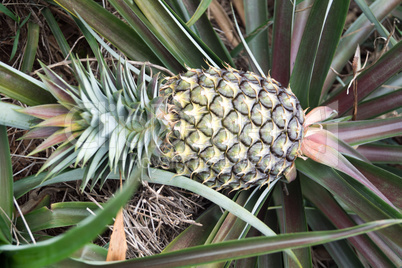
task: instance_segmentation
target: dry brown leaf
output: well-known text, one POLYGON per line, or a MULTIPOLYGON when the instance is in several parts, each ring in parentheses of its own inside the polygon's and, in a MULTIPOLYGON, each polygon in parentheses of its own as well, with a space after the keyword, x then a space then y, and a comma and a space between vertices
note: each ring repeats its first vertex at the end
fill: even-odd
POLYGON ((237 36, 236 31, 232 22, 228 15, 220 4, 215 0, 213 0, 210 5, 209 8, 216 22, 219 26, 232 46, 235 47, 240 43, 240 38, 237 36))
POLYGON ((106 261, 117 261, 124 260, 126 259, 127 245, 125 232, 124 228, 123 213, 123 209, 120 209, 117 215, 115 220, 110 242, 106 261))

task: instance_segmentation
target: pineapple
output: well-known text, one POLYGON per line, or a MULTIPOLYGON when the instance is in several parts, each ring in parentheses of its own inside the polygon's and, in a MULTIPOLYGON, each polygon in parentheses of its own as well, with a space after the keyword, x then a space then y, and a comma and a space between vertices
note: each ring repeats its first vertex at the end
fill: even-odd
POLYGON ((54 176, 72 164, 85 166, 84 187, 92 177, 92 186, 99 179, 104 182, 112 172, 121 172, 128 174, 135 167, 153 165, 174 170, 181 175, 187 176, 218 190, 228 188, 236 190, 267 184, 283 175, 293 167, 295 159, 299 154, 303 130, 304 114, 297 99, 290 89, 282 86, 272 78, 264 78, 253 73, 240 71, 229 67, 222 69, 211 67, 207 70, 189 69, 186 73, 162 79, 155 76, 147 84, 144 68, 135 82, 128 65, 118 64, 113 73, 104 62, 100 62, 100 80, 96 79, 90 68, 85 69, 79 61, 73 61, 79 84, 78 88, 70 86, 54 72, 44 66, 46 76, 41 76, 44 83, 60 103, 27 108, 21 111, 43 120, 27 133, 25 138, 47 138, 32 154, 36 153, 59 143, 57 150, 49 157, 42 170, 50 167, 49 176, 54 176))

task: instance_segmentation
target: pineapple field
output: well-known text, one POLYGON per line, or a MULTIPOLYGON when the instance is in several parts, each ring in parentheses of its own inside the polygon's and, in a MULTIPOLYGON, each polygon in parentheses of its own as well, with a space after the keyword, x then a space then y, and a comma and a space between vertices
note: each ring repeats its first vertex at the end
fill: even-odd
POLYGON ((58 0, 4 1, 0 5, 1 48, 0 71, 0 267, 397 267, 402 266, 401 213, 402 165, 402 10, 400 0, 297 0, 201 0, 195 1, 143 0, 58 0))

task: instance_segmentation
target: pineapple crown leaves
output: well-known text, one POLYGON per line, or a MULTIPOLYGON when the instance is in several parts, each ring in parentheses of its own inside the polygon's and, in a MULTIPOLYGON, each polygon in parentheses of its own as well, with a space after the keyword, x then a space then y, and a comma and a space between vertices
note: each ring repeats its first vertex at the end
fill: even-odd
POLYGON ((80 61, 72 57, 72 66, 78 82, 78 86, 74 87, 70 85, 53 71, 42 64, 46 75, 40 75, 49 91, 54 95, 59 103, 31 107, 21 110, 22 113, 28 114, 43 120, 28 132, 23 138, 29 139, 38 138, 45 138, 44 142, 33 151, 31 155, 56 145, 59 145, 43 166, 39 172, 49 168, 47 179, 55 176, 73 164, 76 166, 80 164, 85 165, 85 174, 82 185, 83 189, 92 177, 92 188, 100 178, 103 183, 111 173, 121 172, 126 176, 135 166, 140 164, 137 160, 142 160, 141 165, 148 166, 151 156, 158 153, 161 139, 166 131, 165 122, 157 116, 161 102, 158 95, 159 85, 159 76, 155 75, 149 83, 146 82, 144 65, 136 81, 127 64, 118 63, 109 68, 103 59, 99 63, 98 69, 100 78, 98 80, 89 65, 85 68, 80 61))

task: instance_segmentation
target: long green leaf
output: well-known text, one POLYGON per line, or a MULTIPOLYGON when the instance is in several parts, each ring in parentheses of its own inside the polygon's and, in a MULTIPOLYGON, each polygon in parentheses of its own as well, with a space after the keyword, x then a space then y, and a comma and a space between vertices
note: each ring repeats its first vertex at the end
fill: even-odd
MULTIPOLYGON (((52 204, 50 208, 42 207, 24 215, 26 221, 31 231, 34 232, 51 228, 55 228, 67 226, 75 225, 92 214, 87 209, 94 211, 99 208, 96 203, 90 202, 62 202, 52 204)), ((19 231, 25 231, 26 227, 20 218, 18 218, 16 225, 19 231)))
MULTIPOLYGON (((250 34, 268 20, 268 7, 267 0, 249 0, 243 2, 247 3, 244 5, 246 34, 250 34)), ((252 40, 248 44, 250 49, 264 73, 268 73, 271 66, 270 58, 270 54, 268 40, 268 30, 264 29, 252 40)), ((283 59, 284 63, 287 59, 283 59)))
POLYGON ((360 161, 356 159, 352 159, 348 159, 353 163, 354 166, 359 169, 362 174, 366 177, 383 193, 384 193, 389 200, 400 209, 402 209, 402 200, 400 197, 400 193, 402 189, 402 178, 392 173, 378 167, 374 165, 360 161))
POLYGON ((42 11, 43 16, 44 16, 49 27, 51 29, 52 33, 56 40, 63 55, 63 57, 67 57, 70 51, 70 47, 61 30, 57 23, 56 19, 54 17, 49 8, 44 8, 42 11))
MULTIPOLYGON (((331 195, 331 194, 317 183, 303 176, 302 181, 302 186, 303 194, 339 229, 354 226, 355 222, 350 217, 341 207, 331 195)), ((361 255, 365 257, 373 267, 384 267, 392 265, 390 261, 378 248, 367 236, 357 236, 348 239, 349 241, 361 255)))
POLYGON ((12 50, 11 52, 9 61, 11 62, 11 61, 14 57, 16 54, 18 47, 19 39, 20 35, 20 31, 21 32, 19 28, 16 31, 16 35, 13 37, 14 39, 12 50))
POLYGON ((336 0, 338 1, 333 1, 326 20, 317 52, 316 59, 314 64, 309 93, 309 104, 312 108, 318 106, 322 90, 325 80, 325 78, 330 69, 332 61, 334 55, 344 28, 346 17, 348 13, 350 0, 336 0))
POLYGON ((105 261, 107 257, 108 249, 105 248, 94 244, 86 244, 85 246, 75 252, 67 259, 65 259, 53 265, 55 267, 67 267, 65 268, 72 267, 77 268, 88 267, 83 263, 78 261, 105 261))
POLYGON ((278 0, 280 1, 275 1, 274 12, 273 42, 272 49, 272 69, 271 74, 273 78, 277 80, 284 85, 288 85, 290 77, 291 69, 291 63, 290 59, 291 55, 291 50, 292 28, 294 12, 294 7, 291 1, 283 0, 278 0))
MULTIPOLYGON (((329 243, 326 243, 323 245, 337 265, 339 267, 349 267, 362 268, 364 267, 362 263, 359 259, 356 253, 352 248, 349 243, 345 240, 341 240, 329 243)), ((336 228, 325 216, 321 214, 319 210, 315 209, 306 210, 306 215, 309 226, 311 227, 313 231, 317 231, 332 230, 336 228)), ((352 237, 347 240, 353 239, 352 237)), ((357 236, 356 238, 361 236, 357 236)))
POLYGON ((139 12, 134 12, 133 10, 134 6, 130 6, 126 1, 122 0, 111 0, 109 1, 130 25, 139 35, 160 60, 167 68, 173 72, 179 72, 183 70, 183 67, 164 46, 153 34, 147 27, 139 16, 141 15, 144 16, 139 12))
MULTIPOLYGON (((239 219, 231 213, 226 214, 222 214, 221 221, 217 227, 219 227, 217 231, 213 235, 213 240, 211 236, 208 242, 209 244, 226 241, 236 239, 238 239, 245 225, 244 221, 236 221, 239 219)), ((246 206, 246 201, 247 203, 251 191, 243 191, 237 196, 233 199, 238 205, 247 209, 250 210, 250 206, 246 206)), ((254 202, 256 201, 254 198, 254 202)))
POLYGON ((181 233, 171 242, 167 245, 163 251, 165 253, 187 248, 193 246, 200 245, 204 244, 209 235, 222 214, 222 212, 218 205, 213 205, 197 218, 196 222, 203 226, 191 225, 185 230, 181 233))
POLYGON ((15 14, 2 4, 0 4, 0 11, 4 13, 6 15, 12 19, 16 22, 18 21, 18 19, 15 14))
MULTIPOLYGON (((112 56, 123 64, 127 64, 128 69, 132 71, 137 75, 141 72, 139 69, 130 64, 124 59, 103 40, 84 20, 78 13, 78 18, 72 17, 84 35, 87 41, 96 57, 99 62, 104 62, 104 59, 101 54, 99 48, 99 44, 112 56)), ((146 74, 146 81, 150 81, 152 79, 146 74)), ((78 66, 78 62, 79 61, 75 60, 75 64, 72 66, 78 66)))
POLYGON ((38 123, 38 122, 37 118, 21 113, 17 112, 18 109, 19 111, 22 107, 13 104, 2 102, 0 102, 0 125, 6 125, 4 126, 14 127, 22 129, 28 129, 32 127, 38 123))
POLYGON ((315 1, 311 9, 309 18, 306 25, 300 45, 296 60, 290 80, 290 85, 293 91, 298 98, 302 107, 309 107, 309 95, 311 79, 318 50, 320 40, 330 6, 330 0, 323 0, 321 1, 315 1))
POLYGON ((401 223, 402 220, 383 220, 368 223, 345 229, 330 231, 314 232, 290 234, 281 235, 274 237, 265 237, 249 238, 242 240, 231 241, 205 246, 192 247, 185 250, 156 255, 123 262, 118 262, 100 265, 100 263, 85 262, 86 267, 93 267, 94 265, 102 267, 115 267, 123 268, 128 267, 145 268, 158 268, 178 267, 204 264, 234 259, 238 259, 276 252, 285 249, 312 246, 324 243, 331 242, 372 231, 388 227, 392 225, 401 223))
POLYGON ((28 25, 28 29, 27 44, 28 44, 25 49, 21 69, 22 72, 28 73, 32 71, 33 66, 35 59, 38 46, 39 36, 40 31, 39 30, 39 25, 35 23, 29 21, 28 25))
MULTIPOLYGON (((402 107, 402 89, 397 90, 363 102, 360 104, 358 106, 356 118, 358 120, 374 118, 387 113, 393 111, 402 107)), ((352 111, 347 113, 348 115, 352 114, 352 111)))
POLYGON ((54 103, 56 102, 55 98, 47 91, 43 83, 23 73, 0 61, 0 92, 13 99, 18 100, 28 105, 34 105, 54 103))
POLYGON ((233 202, 227 197, 204 185, 198 183, 186 177, 182 176, 177 176, 176 174, 161 170, 157 169, 151 169, 151 178, 147 179, 149 182, 162 184, 167 185, 172 185, 189 190, 195 193, 200 194, 204 197, 210 200, 239 217, 267 236, 277 235, 275 233, 259 220, 252 215, 249 211, 233 202))
MULTIPOLYGON (((257 229, 265 235, 269 236, 276 235, 276 234, 257 218, 252 214, 242 207, 233 202, 225 196, 215 191, 210 188, 185 177, 176 175, 169 172, 156 169, 151 169, 151 174, 152 178, 145 178, 143 179, 153 183, 158 183, 166 185, 170 185, 186 189, 198 194, 199 194, 226 209, 257 229)), ((82 170, 75 170, 63 173, 42 183, 43 179, 47 175, 41 174, 32 178, 27 177, 27 178, 15 182, 14 187, 15 195, 20 196, 26 192, 37 187, 47 185, 58 182, 75 180, 83 177, 84 171, 82 170)), ((110 176, 111 179, 118 179, 118 176, 110 176)), ((287 251, 287 254, 292 255, 292 251, 287 251)))
MULTIPOLYGON (((355 0, 355 2, 363 12, 370 21, 374 24, 377 31, 383 38, 388 38, 389 34, 389 33, 376 18, 372 11, 364 0, 355 0)), ((397 42, 391 35, 390 42, 391 47, 397 43, 397 42)))
POLYGON ((375 144, 368 144, 364 145, 360 145, 356 150, 366 157, 370 162, 380 164, 398 164, 402 163, 402 146, 398 145, 375 144))
MULTIPOLYGON (((177 175, 169 172, 157 169, 151 169, 151 178, 147 179, 149 182, 175 186, 178 187, 183 188, 192 192, 199 194, 217 204, 223 208, 227 210, 255 228, 265 235, 270 236, 276 235, 273 231, 246 209, 238 205, 225 196, 202 184, 196 182, 186 177, 177 175)), ((298 260, 292 251, 285 251, 297 264, 298 260)))
POLYGON ((46 172, 36 175, 32 175, 19 180, 14 183, 14 194, 15 198, 19 198, 31 190, 53 184, 62 182, 66 182, 79 180, 83 178, 84 173, 84 169, 73 169, 75 170, 70 170, 60 174, 48 180, 44 180, 48 175, 46 172))
MULTIPOLYGON (((344 203, 365 221, 370 221, 379 219, 396 218, 401 218, 401 213, 396 209, 387 204, 371 192, 365 187, 360 184, 358 185, 350 184, 351 180, 347 181, 344 179, 332 169, 308 159, 306 161, 298 159, 296 163, 298 170, 324 187, 344 203)), ((402 246, 402 238, 397 234, 402 231, 400 226, 395 226, 382 231, 385 236, 386 236, 399 246, 402 246)))
POLYGON ((161 1, 153 1, 135 0, 135 2, 152 26, 152 30, 154 34, 175 57, 182 65, 187 65, 193 67, 202 67, 200 66, 208 67, 205 60, 214 65, 218 64, 222 64, 221 60, 211 51, 206 52, 207 47, 203 44, 201 40, 196 40, 196 36, 191 34, 191 30, 177 17, 175 17, 171 10, 161 1))
POLYGON ((298 2, 295 8, 297 11, 294 15, 294 21, 292 30, 291 49, 291 59, 290 57, 291 70, 293 70, 293 68, 297 55, 300 45, 300 44, 304 31, 308 18, 310 14, 311 8, 314 2, 314 0, 304 0, 299 3, 298 2))
POLYGON ((139 170, 132 174, 132 175, 119 193, 110 201, 104 205, 102 210, 95 211, 96 216, 91 216, 82 221, 78 226, 71 229, 63 234, 42 242, 39 242, 34 245, 6 245, 0 246, 0 262, 1 266, 6 268, 11 267, 15 268, 22 267, 42 267, 54 263, 67 257, 83 246, 89 241, 101 233, 111 221, 118 211, 138 188, 140 185, 140 177, 141 171, 139 170))
MULTIPOLYGON (((259 34, 264 32, 267 28, 273 24, 273 19, 271 18, 267 20, 256 29, 252 32, 246 36, 244 38, 246 42, 247 43, 248 43, 256 38, 259 34)), ((245 48, 243 43, 241 41, 237 46, 230 51, 230 55, 234 58, 238 56, 240 53, 245 48)))
POLYGON ((212 0, 201 0, 201 2, 198 7, 189 21, 187 21, 186 25, 189 27, 191 27, 204 13, 208 8, 212 0))
MULTIPOLYGON (((276 204, 282 206, 282 208, 280 211, 283 218, 281 224, 282 233, 288 233, 307 232, 308 230, 303 202, 303 198, 301 190, 300 179, 298 178, 289 184, 283 185, 287 189, 287 193, 284 193, 284 190, 278 185, 275 189, 274 195, 274 199, 276 204)), ((309 248, 302 248, 302 249, 293 250, 300 261, 303 267, 312 267, 311 252, 309 248)), ((287 267, 296 267, 294 262, 286 256, 285 261, 287 267)))
MULTIPOLYGON (((222 60, 229 64, 233 67, 235 67, 233 60, 228 50, 224 44, 222 40, 218 35, 212 25, 208 17, 207 13, 204 13, 197 21, 194 26, 199 36, 206 45, 222 60)), ((197 1, 191 0, 186 0, 184 1, 189 13, 195 12, 197 8, 197 1)), ((177 2, 178 1, 172 1, 177 2)))
MULTIPOLYGON (((201 195, 228 210, 255 228, 259 230, 265 235, 275 235, 275 233, 245 209, 233 202, 229 199, 206 186, 200 184, 188 178, 181 176, 175 176, 175 174, 169 172, 156 169, 151 169, 152 178, 145 178, 143 179, 153 183, 161 183, 167 185, 171 185, 189 190, 201 195)), ((42 180, 47 175, 41 174, 36 177, 30 178, 29 177, 15 182, 14 187, 15 195, 20 196, 29 190, 39 186, 43 186, 58 182, 75 180, 78 178, 82 178, 83 174, 83 170, 74 170, 72 171, 66 172, 46 181, 41 184, 42 180)), ((109 178, 118 179, 114 175, 109 178)))
POLYGON ((8 139, 7 131, 5 126, 0 125, 0 186, 1 184, 0 191, 0 244, 8 244, 12 242, 11 231, 12 222, 13 218, 13 178, 11 161, 10 150, 8 139))
POLYGON ((108 40, 128 57, 134 60, 145 61, 149 61, 156 64, 162 64, 159 60, 148 46, 143 41, 141 37, 132 29, 126 24, 94 1, 66 0, 55 0, 57 3, 73 15, 79 14, 91 27, 108 40))

